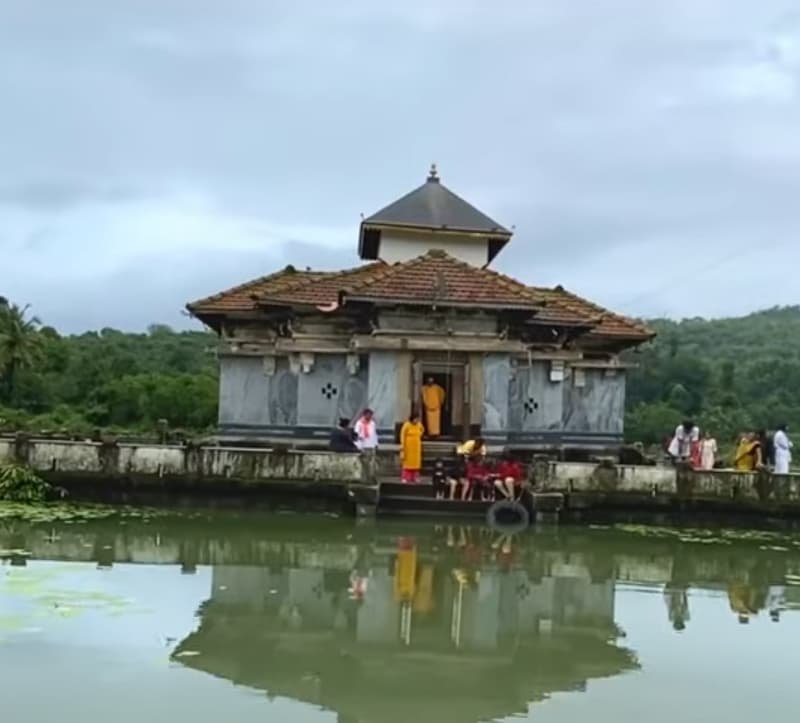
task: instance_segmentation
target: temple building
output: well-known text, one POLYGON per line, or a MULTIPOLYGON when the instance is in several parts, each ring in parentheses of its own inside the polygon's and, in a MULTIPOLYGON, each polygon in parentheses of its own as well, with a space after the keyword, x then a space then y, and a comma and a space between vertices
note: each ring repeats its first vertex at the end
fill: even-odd
POLYGON ((562 288, 536 288, 493 270, 490 266, 511 240, 512 232, 443 186, 434 165, 424 184, 361 222, 357 245, 362 265, 338 271, 301 270, 291 266, 187 305, 191 313, 221 336, 220 365, 219 433, 221 437, 320 442, 340 417, 354 418, 365 406, 374 410, 382 442, 392 441, 412 409, 420 407, 423 383, 432 379, 444 392, 440 432, 445 440, 480 434, 493 444, 524 448, 612 448, 622 443, 626 371, 619 354, 652 338, 653 334, 641 324, 608 311, 562 288))

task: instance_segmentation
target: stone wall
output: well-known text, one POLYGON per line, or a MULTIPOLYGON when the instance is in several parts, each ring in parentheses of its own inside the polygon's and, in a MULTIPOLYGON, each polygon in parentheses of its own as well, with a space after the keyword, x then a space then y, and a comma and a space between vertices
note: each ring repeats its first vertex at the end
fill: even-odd
POLYGON ((566 379, 562 382, 563 394, 563 426, 565 430, 577 432, 623 434, 624 422, 625 390, 625 377, 622 370, 589 369, 574 368, 566 379))
POLYGON ((262 356, 221 356, 220 363, 219 422, 221 427, 250 425, 257 426, 295 426, 298 420, 298 376, 290 371, 288 358, 277 358, 274 371, 268 374, 262 356))
POLYGON ((367 405, 367 357, 359 358, 358 369, 348 366, 348 357, 344 354, 313 354, 309 368, 304 370, 292 365, 288 357, 236 356, 222 356, 220 362, 220 389, 219 422, 222 433, 251 433, 268 435, 282 432, 301 435, 304 427, 325 436, 341 417, 353 418, 367 405))
POLYGON ((483 392, 481 424, 482 432, 489 437, 496 435, 506 436, 509 425, 510 392, 511 384, 511 362, 509 354, 486 354, 482 361, 483 392))
POLYGON ((509 396, 509 427, 511 431, 524 432, 557 431, 562 430, 563 410, 563 382, 550 382, 550 362, 534 361, 530 364, 522 362, 514 364, 511 378, 509 396))
MULTIPOLYGON (((563 380, 551 381, 551 361, 535 360, 529 363, 523 360, 511 361, 508 397, 507 431, 515 439, 536 439, 543 442, 550 440, 556 445, 566 441, 578 445, 582 438, 594 438, 598 441, 621 442, 624 426, 625 378, 623 370, 572 367, 566 366, 563 380)), ((499 355, 487 355, 490 365, 497 370, 504 368, 499 355)), ((500 400, 500 378, 496 372, 492 383, 495 388, 491 393, 500 400)))
POLYGON ((166 486, 168 481, 180 481, 183 489, 191 489, 194 484, 199 488, 210 482, 229 482, 253 486, 272 481, 289 482, 327 482, 339 484, 370 483, 373 475, 372 465, 360 455, 213 446, 191 446, 82 442, 30 439, 22 445, 15 444, 13 440, 0 440, 0 461, 16 461, 25 463, 46 478, 55 481, 96 479, 104 485, 126 482, 162 484, 166 486))
POLYGON ((398 405, 401 401, 398 395, 398 387, 397 380, 401 370, 399 366, 399 356, 393 352, 384 352, 376 351, 369 354, 368 396, 368 405, 374 412, 377 427, 384 435, 389 435, 393 437, 395 424, 398 420, 398 405))
POLYGON ((367 404, 367 366, 359 362, 359 369, 354 373, 348 368, 347 355, 325 354, 315 354, 312 370, 299 374, 297 405, 297 426, 333 428, 340 417, 352 419, 364 409, 367 404))

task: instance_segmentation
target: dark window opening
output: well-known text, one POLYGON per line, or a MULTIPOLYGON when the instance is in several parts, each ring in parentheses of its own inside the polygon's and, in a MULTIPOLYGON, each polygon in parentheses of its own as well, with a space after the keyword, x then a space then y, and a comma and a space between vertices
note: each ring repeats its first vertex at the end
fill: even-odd
POLYGON ((378 258, 381 234, 380 230, 366 228, 362 230, 361 245, 361 251, 360 255, 362 259, 369 260, 377 260, 378 258))

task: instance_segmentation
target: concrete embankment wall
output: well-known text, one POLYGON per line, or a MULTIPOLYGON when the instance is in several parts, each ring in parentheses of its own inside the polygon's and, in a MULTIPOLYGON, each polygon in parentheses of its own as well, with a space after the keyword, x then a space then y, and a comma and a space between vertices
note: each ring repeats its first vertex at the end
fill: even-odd
POLYGON ((545 462, 534 465, 533 476, 538 490, 563 493, 570 509, 577 510, 604 507, 668 509, 704 508, 711 510, 749 511, 783 515, 800 516, 800 475, 774 475, 768 472, 738 472, 731 470, 698 471, 672 467, 615 465, 584 463, 545 462))
MULTIPOLYGON (((310 451, 228 447, 211 445, 168 445, 38 439, 20 436, 0 438, 0 460, 27 464, 49 481, 64 486, 71 492, 110 493, 128 490, 154 490, 167 495, 178 492, 188 497, 206 492, 217 494, 289 491, 309 497, 347 494, 352 501, 369 505, 374 503, 377 461, 357 455, 310 451)), ((668 511, 704 510, 751 511, 767 515, 800 517, 800 475, 777 475, 728 471, 698 472, 668 467, 556 462, 537 460, 531 466, 531 477, 537 491, 563 493, 566 510, 638 509, 668 511)))
POLYGON ((359 455, 236 447, 144 444, 38 439, 20 436, 13 438, 0 438, 0 461, 15 461, 27 465, 49 481, 70 488, 76 485, 91 485, 101 490, 130 487, 146 487, 165 490, 180 489, 186 492, 223 489, 249 491, 288 485, 318 485, 321 492, 323 487, 370 484, 373 474, 371 461, 359 455))

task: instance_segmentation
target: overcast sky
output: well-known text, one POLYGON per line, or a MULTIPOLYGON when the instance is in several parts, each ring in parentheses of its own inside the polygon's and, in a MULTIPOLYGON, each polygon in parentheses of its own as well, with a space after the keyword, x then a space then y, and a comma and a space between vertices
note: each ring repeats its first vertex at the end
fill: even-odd
POLYGON ((0 294, 31 305, 43 320, 66 332, 109 326, 138 330, 153 322, 187 325, 180 312, 186 302, 292 263, 327 268, 355 264, 359 220, 423 182, 430 162, 437 161, 444 184, 517 233, 495 265, 530 283, 564 286, 625 313, 636 315, 733 315, 769 305, 800 303, 800 8, 795 0, 518 0, 290 1, 274 0, 3 0, 0 11, 0 294))

